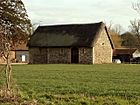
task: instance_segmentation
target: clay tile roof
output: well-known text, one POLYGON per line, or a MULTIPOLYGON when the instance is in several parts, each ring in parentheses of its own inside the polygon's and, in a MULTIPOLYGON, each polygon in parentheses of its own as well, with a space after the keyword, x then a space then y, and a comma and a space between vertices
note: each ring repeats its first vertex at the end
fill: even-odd
POLYGON ((43 26, 39 26, 32 36, 31 37, 28 43, 28 46, 37 47, 69 47, 73 46, 78 47, 82 46, 83 47, 89 47, 93 46, 93 44, 97 35, 103 25, 105 27, 104 23, 100 22, 101 23, 84 24, 75 24, 59 25, 43 26))

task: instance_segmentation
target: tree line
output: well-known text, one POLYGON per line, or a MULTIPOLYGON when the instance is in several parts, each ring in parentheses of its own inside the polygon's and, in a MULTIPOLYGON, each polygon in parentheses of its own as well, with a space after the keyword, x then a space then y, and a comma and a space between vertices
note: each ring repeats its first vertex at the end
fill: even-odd
MULTIPOLYGON (((128 26, 129 30, 127 32, 123 32, 122 34, 123 29, 121 25, 119 24, 112 25, 114 24, 111 22, 110 23, 108 27, 108 29, 112 32, 117 34, 114 35, 120 35, 121 39, 122 40, 121 45, 126 47, 129 48, 136 48, 140 49, 140 19, 133 19, 135 20, 130 20, 130 25, 128 26)), ((140 15, 140 3, 132 3, 132 9, 140 15)))

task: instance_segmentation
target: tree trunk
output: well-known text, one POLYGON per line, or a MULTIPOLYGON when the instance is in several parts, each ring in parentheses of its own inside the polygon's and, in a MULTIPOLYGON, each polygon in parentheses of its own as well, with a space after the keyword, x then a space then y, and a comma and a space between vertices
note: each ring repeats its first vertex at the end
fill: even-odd
POLYGON ((6 59, 6 67, 5 71, 6 77, 6 87, 9 91, 11 88, 11 81, 12 73, 12 69, 10 57, 10 50, 7 50, 6 59))

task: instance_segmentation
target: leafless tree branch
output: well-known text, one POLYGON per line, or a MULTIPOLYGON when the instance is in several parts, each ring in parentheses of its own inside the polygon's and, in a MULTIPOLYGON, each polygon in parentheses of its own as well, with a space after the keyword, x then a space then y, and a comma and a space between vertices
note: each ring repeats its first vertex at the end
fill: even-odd
POLYGON ((136 12, 140 14, 140 3, 132 3, 132 7, 136 12))

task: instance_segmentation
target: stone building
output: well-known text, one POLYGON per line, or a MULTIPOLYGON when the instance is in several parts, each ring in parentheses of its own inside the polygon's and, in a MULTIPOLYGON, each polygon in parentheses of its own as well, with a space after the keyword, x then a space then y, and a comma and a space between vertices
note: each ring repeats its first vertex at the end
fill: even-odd
POLYGON ((95 64, 112 63, 112 42, 110 41, 110 37, 108 33, 107 29, 103 22, 99 22, 101 23, 83 24, 72 24, 60 25, 40 26, 37 29, 31 37, 28 43, 29 51, 29 58, 30 56, 29 62, 33 64, 56 64, 63 63, 68 64, 72 63, 79 64, 95 64))

